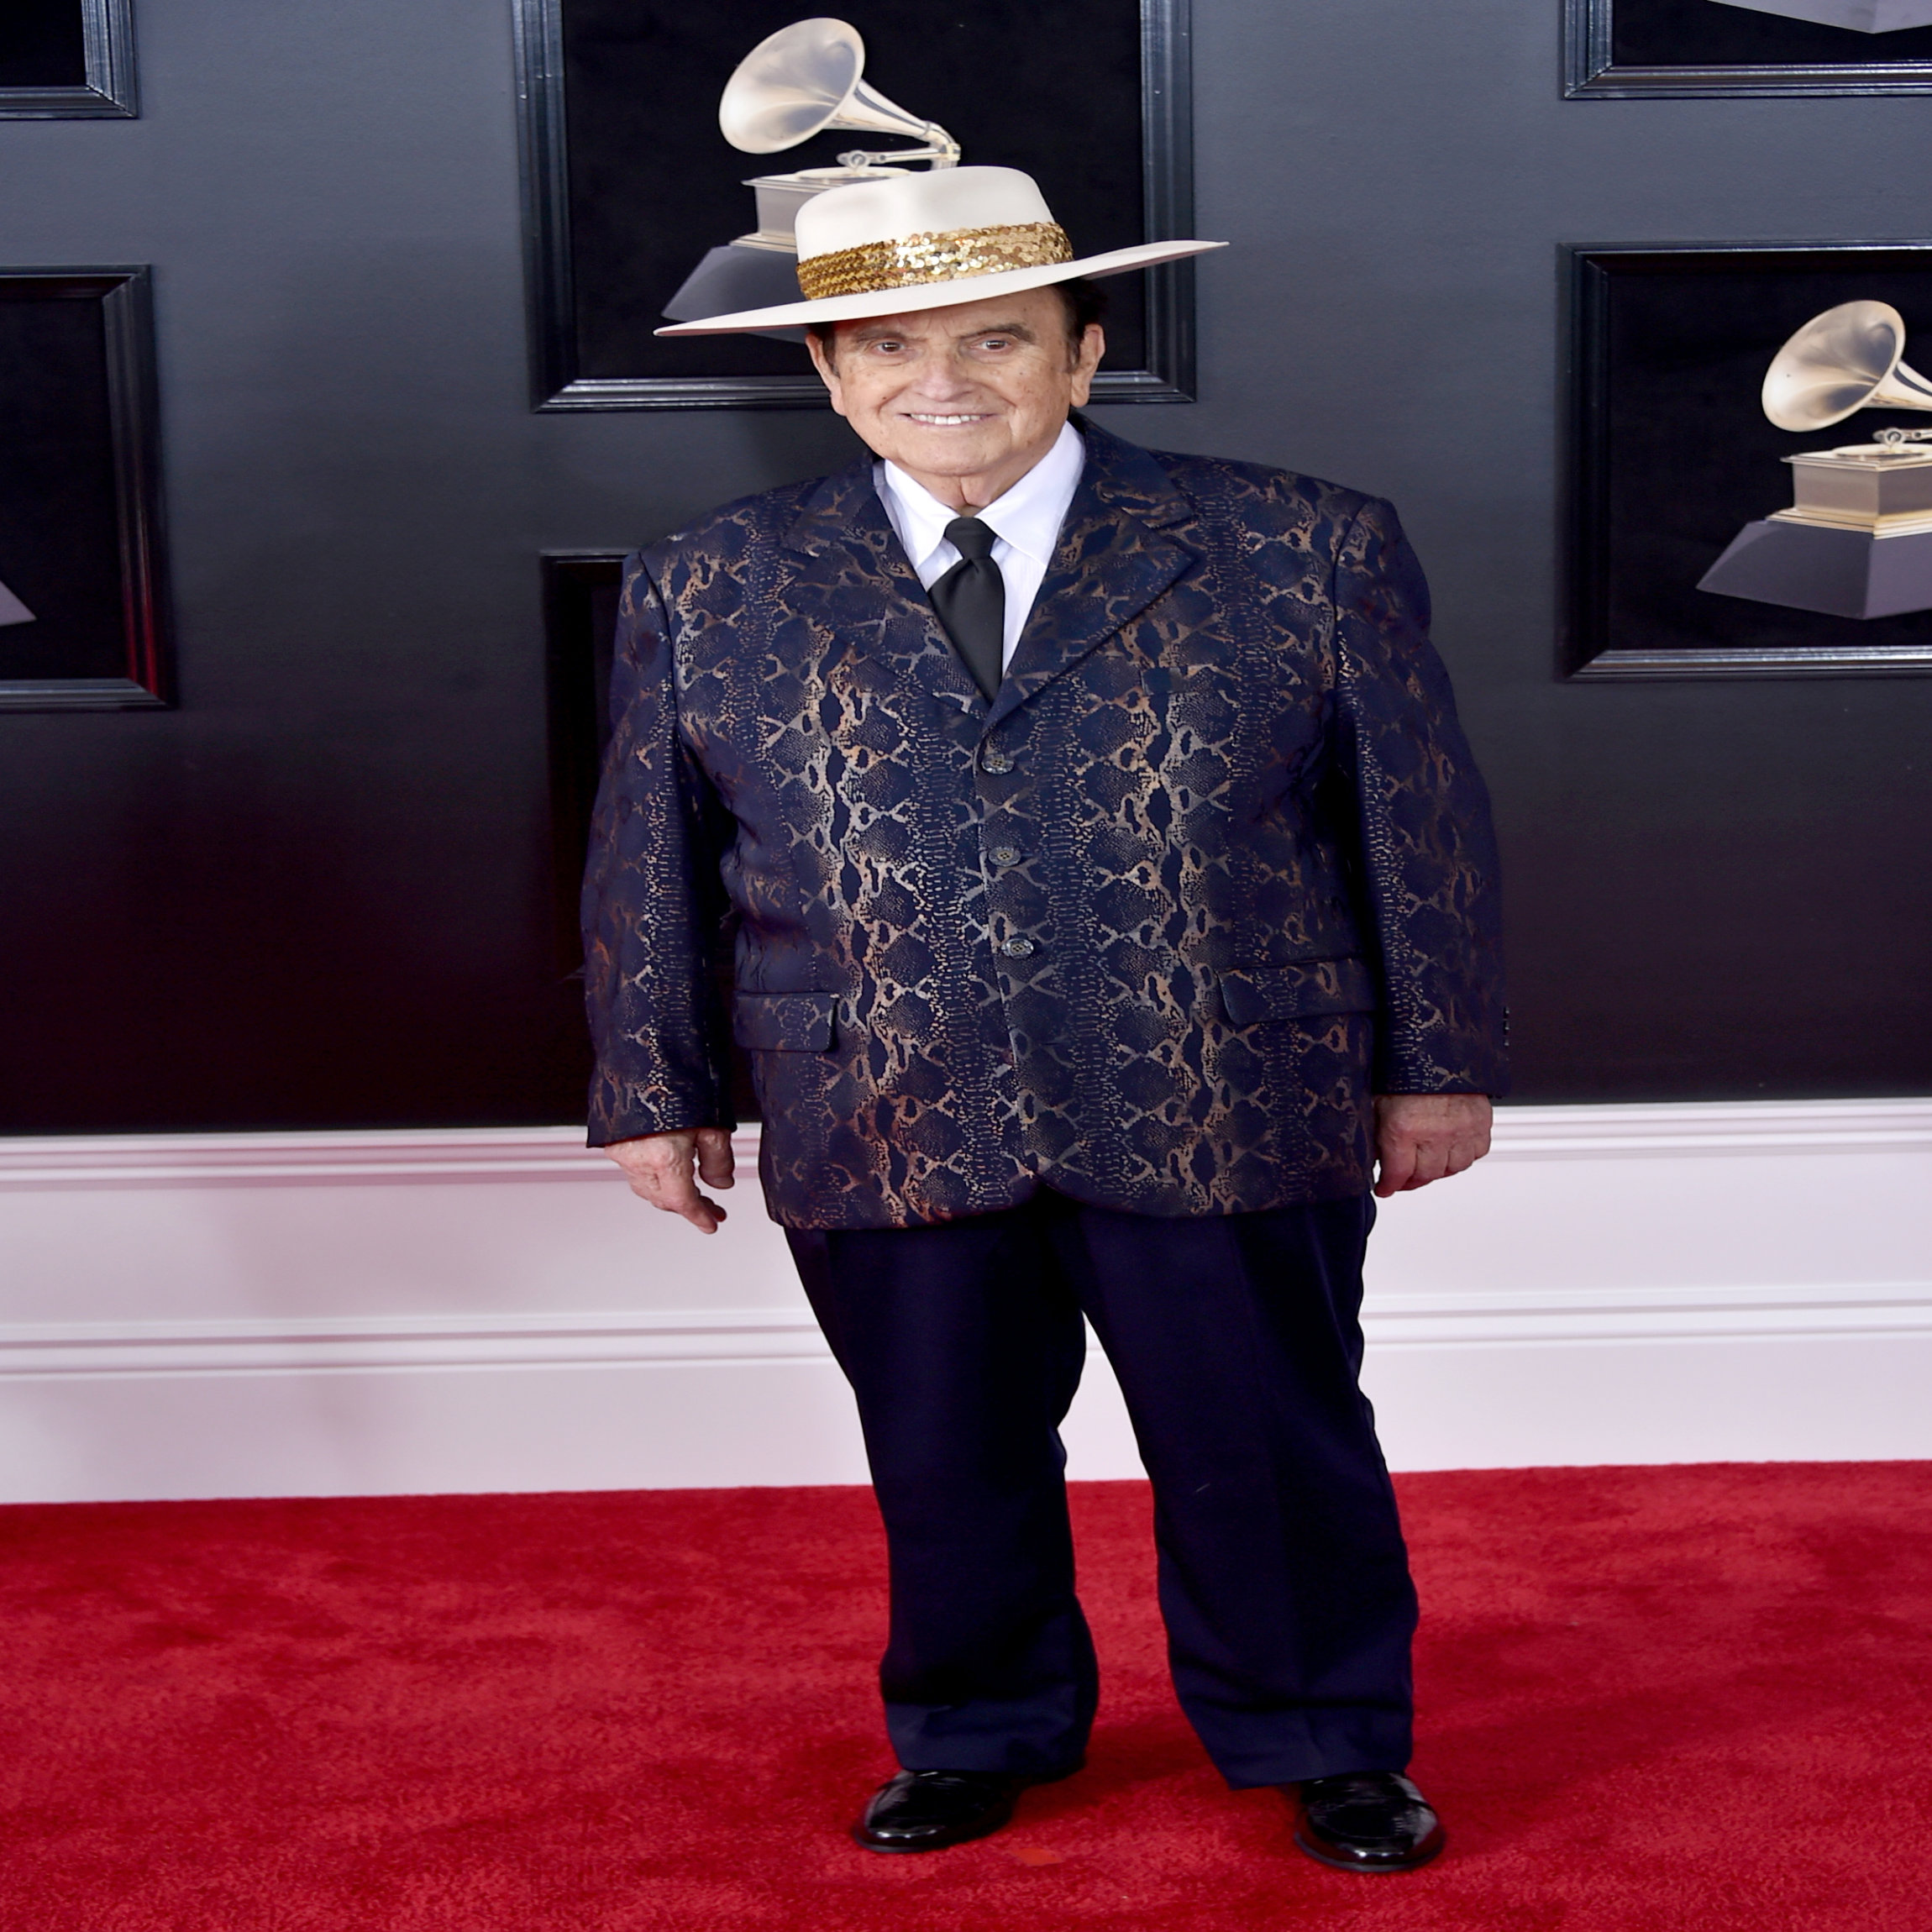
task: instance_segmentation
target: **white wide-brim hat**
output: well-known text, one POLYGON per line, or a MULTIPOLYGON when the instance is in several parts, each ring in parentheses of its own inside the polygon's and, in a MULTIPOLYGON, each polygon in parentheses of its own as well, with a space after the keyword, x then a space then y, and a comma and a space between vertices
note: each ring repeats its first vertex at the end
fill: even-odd
POLYGON ((831 188, 803 203, 795 222, 802 302, 675 323, 654 332, 669 337, 755 332, 908 312, 1002 297, 1079 277, 1100 278, 1226 246, 1215 241, 1176 240, 1146 244, 1078 260, 1032 176, 1015 169, 970 165, 831 188))

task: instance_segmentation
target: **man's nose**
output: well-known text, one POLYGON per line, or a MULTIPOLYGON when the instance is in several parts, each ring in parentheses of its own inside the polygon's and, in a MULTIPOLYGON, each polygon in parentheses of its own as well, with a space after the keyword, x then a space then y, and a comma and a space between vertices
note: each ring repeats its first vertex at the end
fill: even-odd
POLYGON ((918 388, 924 396, 936 402, 956 401, 970 391, 976 386, 970 369, 948 358, 933 358, 920 372, 918 388))

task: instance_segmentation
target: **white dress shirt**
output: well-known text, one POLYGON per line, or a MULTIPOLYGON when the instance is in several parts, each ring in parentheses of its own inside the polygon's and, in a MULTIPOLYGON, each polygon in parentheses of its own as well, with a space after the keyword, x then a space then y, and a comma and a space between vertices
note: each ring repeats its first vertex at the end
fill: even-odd
POLYGON ((1084 465, 1084 444, 1078 432, 1068 423, 1048 452, 1007 491, 984 509, 961 512, 945 505, 890 460, 874 464, 874 480, 890 520, 923 588, 930 585, 961 560, 961 554, 943 535, 947 525, 961 515, 972 515, 992 528, 996 539, 991 553, 1005 586, 1002 669, 1010 664, 1053 555, 1084 465))

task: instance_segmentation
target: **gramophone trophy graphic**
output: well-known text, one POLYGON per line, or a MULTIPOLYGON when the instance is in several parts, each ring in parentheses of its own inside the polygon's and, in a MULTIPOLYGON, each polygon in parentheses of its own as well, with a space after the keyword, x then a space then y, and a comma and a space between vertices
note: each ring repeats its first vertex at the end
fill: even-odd
POLYGON ((1932 0, 1719 0, 1719 3, 1751 11, 1870 34, 1879 34, 1932 24, 1932 0))
MULTIPOLYGON (((1932 608, 1932 429, 1883 428, 1872 442, 1793 454, 1793 506, 1748 524, 1699 581, 1699 590, 1826 614, 1866 620, 1932 608)), ((1770 366, 1761 390, 1765 414, 1779 428, 1798 432, 1821 431, 1870 407, 1932 412, 1932 383, 1902 361, 1906 328, 1898 311, 1882 302, 1857 300, 1814 317, 1784 344, 1770 366)))
MULTIPOLYGON (((756 197, 757 228, 725 245, 711 248, 662 312, 672 321, 688 321, 800 301, 793 222, 801 204, 829 187, 906 175, 902 161, 927 160, 934 170, 958 165, 962 149, 945 129, 907 112, 863 81, 865 48, 858 31, 843 20, 821 17, 795 22, 761 41, 736 68, 722 96, 718 123, 727 139, 741 151, 760 155, 793 148, 828 128, 911 139, 916 146, 879 151, 858 150, 839 154, 837 166, 757 176, 746 182, 756 197)), ((800 329, 765 332, 789 340, 803 338, 800 329)))

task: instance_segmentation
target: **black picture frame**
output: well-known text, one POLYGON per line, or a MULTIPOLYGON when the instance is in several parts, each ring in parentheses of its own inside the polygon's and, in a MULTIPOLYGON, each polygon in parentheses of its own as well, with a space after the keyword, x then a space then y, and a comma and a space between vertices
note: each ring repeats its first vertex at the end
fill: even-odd
MULTIPOLYGON (((725 367, 738 352, 720 348, 717 373, 586 372, 581 351, 580 222, 574 221, 566 55, 574 0, 514 0, 533 408, 541 412, 662 408, 787 408, 827 407, 823 388, 800 354, 796 370, 748 374, 725 367)), ((1089 0, 1127 9, 1126 27, 1137 28, 1141 234, 1129 240, 1171 239, 1188 234, 1193 220, 1190 0, 1089 0)), ((1194 400, 1194 262, 1182 260, 1117 280, 1118 300, 1132 301, 1142 352, 1131 367, 1103 367, 1094 386, 1095 402, 1183 402, 1194 400)), ((854 0, 842 11, 862 28, 886 5, 911 10, 910 0, 854 0)), ((771 30, 769 5, 746 15, 743 52, 771 30)), ((706 247, 732 239, 728 233, 691 236, 692 265, 706 247)), ((802 150, 768 160, 766 167, 798 165, 802 150)), ((756 0, 719 0, 728 13, 742 13, 756 0)), ((864 136, 820 137, 837 145, 864 144, 864 136)), ((969 144, 967 160, 1007 160, 1008 155, 975 153, 969 144)), ((759 157, 741 156, 747 174, 759 171, 759 157)), ((811 8, 797 5, 784 18, 808 17, 811 8)))
MULTIPOLYGON (((1788 504, 1791 490, 1782 456, 1873 432, 1892 417, 1883 408, 1808 438, 1777 429, 1764 417, 1758 393, 1769 360, 1798 327, 1838 302, 1872 297, 1891 301, 1932 345, 1932 242, 1566 245, 1560 253, 1567 331, 1564 592, 1560 672, 1576 681, 1926 675, 1932 672, 1932 612, 1860 621, 1698 591, 1696 582, 1746 523, 1788 504)), ((1905 415, 1904 427, 1926 427, 1927 417, 1905 415)))
POLYGON ((0 118, 135 118, 139 115, 131 0, 8 0, 8 24, 0 30, 0 118))
POLYGON ((10 338, 0 356, 0 425, 17 480, 0 489, 0 577, 34 614, 34 623, 0 627, 0 711, 112 711, 165 708, 171 703, 160 474, 150 270, 144 265, 0 269, 0 333, 10 338))
POLYGON ((1563 95, 1568 98, 1609 99, 1773 96, 1866 96, 1932 93, 1932 26, 1874 34, 1713 4, 1713 0, 1565 0, 1563 95))

